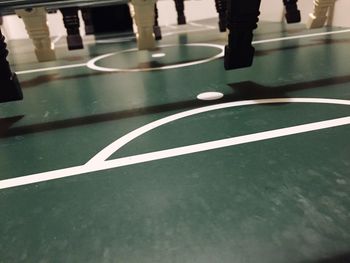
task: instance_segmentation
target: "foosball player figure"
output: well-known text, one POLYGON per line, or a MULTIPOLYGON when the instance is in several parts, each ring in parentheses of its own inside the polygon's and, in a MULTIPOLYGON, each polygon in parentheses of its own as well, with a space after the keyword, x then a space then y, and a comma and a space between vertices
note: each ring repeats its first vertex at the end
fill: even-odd
POLYGON ((10 101, 21 100, 23 99, 23 95, 16 74, 11 71, 10 66, 7 60, 8 51, 6 48, 5 38, 2 34, 1 29, 0 30, 0 84, 1 82, 0 89, 0 102, 6 102, 10 101))
POLYGON ((224 66, 226 70, 248 67, 252 65, 255 50, 252 44, 253 34, 253 30, 257 28, 258 17, 259 17, 260 0, 227 0, 227 27, 229 31, 228 38, 228 43, 225 48, 224 66))
POLYGON ((39 62, 56 60, 56 58, 53 44, 51 43, 50 34, 47 21, 47 16, 46 9, 42 7, 35 8, 21 9, 15 10, 16 14, 22 19, 25 25, 26 30, 29 36, 32 41, 35 48, 35 53, 37 58, 39 62))
POLYGON ((314 0, 314 9, 313 13, 309 14, 309 19, 307 23, 307 27, 310 29, 315 28, 320 28, 324 26, 328 18, 327 15, 332 6, 333 7, 335 3, 335 0, 314 0))
POLYGON ((283 0, 283 1, 285 8, 285 16, 287 23, 297 23, 301 21, 301 17, 300 12, 298 9, 297 2, 297 0, 283 0))
POLYGON ((155 38, 153 30, 154 30, 155 12, 155 8, 156 0, 130 0, 133 8, 133 14, 134 22, 136 26, 136 34, 138 49, 141 50, 152 50, 156 48, 155 38))
POLYGON ((60 10, 63 16, 63 20, 67 33, 67 42, 68 50, 84 49, 83 48, 83 41, 79 31, 80 23, 78 15, 78 8, 76 7, 71 7, 67 8, 61 8, 60 10))

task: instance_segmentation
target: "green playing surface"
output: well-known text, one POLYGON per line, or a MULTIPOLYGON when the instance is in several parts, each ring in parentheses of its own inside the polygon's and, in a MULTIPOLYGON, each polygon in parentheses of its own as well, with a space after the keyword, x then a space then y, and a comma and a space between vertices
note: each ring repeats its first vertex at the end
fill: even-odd
POLYGON ((255 36, 256 55, 252 68, 224 71, 221 53, 226 37, 218 32, 215 19, 184 26, 163 28, 163 40, 158 42, 159 50, 137 52, 135 41, 126 39, 86 40, 84 50, 67 52, 64 38, 56 38, 57 62, 37 63, 29 40, 9 42, 11 67, 17 72, 24 92, 24 101, 0 104, 0 216, 0 262, 43 262, 210 263, 305 263, 350 262, 350 75, 350 31, 343 28, 306 30, 304 25, 285 25, 261 22, 255 36), (205 92, 221 92, 224 98, 211 101, 198 100, 197 95, 205 92), (93 63, 90 59, 109 54, 93 63))

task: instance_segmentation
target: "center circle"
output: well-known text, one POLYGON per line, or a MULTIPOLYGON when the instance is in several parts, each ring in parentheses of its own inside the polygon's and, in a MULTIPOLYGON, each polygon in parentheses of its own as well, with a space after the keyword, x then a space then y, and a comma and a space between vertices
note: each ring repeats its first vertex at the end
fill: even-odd
MULTIPOLYGON (((153 71, 171 69, 186 67, 206 63, 214 60, 224 56, 224 47, 223 45, 204 43, 192 43, 190 44, 183 44, 183 46, 194 47, 208 47, 218 49, 219 53, 208 58, 201 59, 193 61, 185 62, 169 65, 161 65, 161 63, 153 63, 157 65, 152 67, 136 68, 115 68, 105 67, 97 65, 97 62, 115 55, 129 53, 138 52, 138 49, 136 48, 105 54, 92 59, 86 64, 88 68, 99 71, 108 72, 138 72, 153 71)), ((181 45, 163 45, 157 48, 163 48, 176 47, 181 45)), ((152 55, 152 51, 148 51, 151 57, 152 55)), ((163 56, 158 58, 162 59, 163 56)))

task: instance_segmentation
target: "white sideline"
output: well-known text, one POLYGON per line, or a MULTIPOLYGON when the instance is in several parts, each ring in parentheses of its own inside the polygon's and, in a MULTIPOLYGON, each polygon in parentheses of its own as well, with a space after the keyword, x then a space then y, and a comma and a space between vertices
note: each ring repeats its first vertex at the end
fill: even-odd
MULTIPOLYGON (((254 41, 252 42, 255 46, 257 44, 261 44, 273 42, 284 41, 296 39, 308 38, 320 36, 324 36, 329 35, 346 33, 350 32, 350 29, 344 29, 346 30, 342 30, 327 32, 316 33, 310 34, 306 34, 297 36, 293 36, 280 38, 276 38, 263 40, 254 41)), ((44 68, 40 68, 31 70, 17 71, 16 72, 17 75, 34 73, 39 72, 64 69, 79 67, 87 66, 87 63, 83 63, 81 64, 75 64, 63 66, 52 67, 44 68)))
POLYGON ((62 169, 13 178, 2 180, 0 182, 0 189, 4 189, 19 186, 47 181, 62 178, 125 166, 157 160, 206 151, 237 145, 264 140, 313 131, 346 125, 350 125, 350 116, 300 125, 234 137, 170 149, 131 156, 119 158, 112 160, 106 160, 109 156, 135 138, 153 129, 173 121, 186 117, 205 112, 232 107, 251 105, 275 103, 288 103, 292 102, 303 103, 319 103, 345 105, 350 105, 350 100, 310 98, 278 98, 274 99, 255 100, 224 103, 200 108, 183 112, 166 117, 141 127, 131 132, 112 143, 93 157, 90 161, 83 165, 62 169))

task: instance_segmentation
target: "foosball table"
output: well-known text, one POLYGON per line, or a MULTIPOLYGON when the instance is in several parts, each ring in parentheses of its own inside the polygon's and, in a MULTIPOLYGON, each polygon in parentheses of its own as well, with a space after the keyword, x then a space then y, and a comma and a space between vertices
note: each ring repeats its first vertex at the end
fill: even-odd
MULTIPOLYGON (((80 24, 78 14, 78 10, 86 11, 89 7, 97 7, 128 3, 124 0, 101 0, 97 1, 89 0, 77 0, 45 1, 41 0, 33 1, 16 0, 14 1, 0 1, 0 14, 14 12, 23 20, 26 30, 34 45, 34 51, 39 62, 55 60, 56 59, 54 47, 51 42, 49 28, 47 24, 47 9, 57 9, 62 13, 64 25, 67 30, 67 45, 69 50, 79 49, 83 48, 83 42, 79 32, 80 24)), ((153 31, 157 29, 155 25, 155 4, 156 0, 132 0, 131 3, 133 7, 133 15, 135 23, 137 27, 137 37, 139 49, 154 49, 156 45, 153 31)), ((6 47, 5 39, 0 30, 0 81, 1 85, 0 96, 0 102, 4 102, 16 100, 21 100, 23 97, 19 83, 16 74, 11 71, 10 66, 7 60, 8 51, 6 47)), ((160 30, 156 35, 159 39, 160 30)), ((84 17, 87 12, 82 12, 84 17)))
MULTIPOLYGON (((35 54, 39 62, 55 60, 55 51, 50 39, 49 29, 47 23, 47 8, 60 10, 67 33, 67 44, 69 50, 83 48, 83 42, 79 32, 80 25, 77 11, 81 8, 85 23, 88 23, 88 8, 93 7, 113 5, 127 3, 126 0, 42 0, 31 1, 27 0, 13 0, 11 1, 0 1, 0 14, 8 12, 16 13, 23 21, 29 36, 33 42, 35 54)), ((219 31, 225 31, 227 27, 229 32, 227 44, 225 50, 224 66, 226 70, 248 67, 252 65, 254 54, 254 49, 252 45, 253 32, 257 25, 261 0, 215 0, 215 4, 219 17, 219 31)), ((131 12, 137 29, 136 35, 138 50, 151 50, 156 48, 156 40, 162 38, 157 20, 158 14, 155 0, 131 0, 132 10, 131 12)), ((19 82, 15 73, 11 71, 7 58, 8 54, 6 47, 5 39, 0 30, 0 102, 19 100, 23 98, 19 82)), ((334 0, 314 0, 315 7, 308 23, 309 28, 321 27, 325 24, 327 9, 334 4, 334 0)), ((293 23, 300 22, 300 12, 297 6, 297 0, 282 0, 285 7, 285 16, 287 23, 293 23)), ((175 4, 178 15, 178 24, 186 24, 183 0, 175 0, 175 4)))

